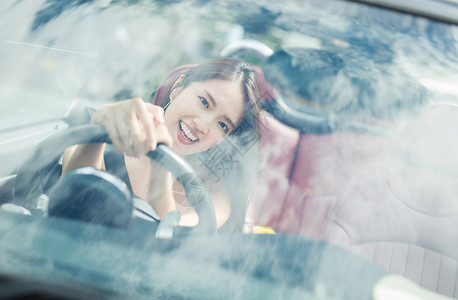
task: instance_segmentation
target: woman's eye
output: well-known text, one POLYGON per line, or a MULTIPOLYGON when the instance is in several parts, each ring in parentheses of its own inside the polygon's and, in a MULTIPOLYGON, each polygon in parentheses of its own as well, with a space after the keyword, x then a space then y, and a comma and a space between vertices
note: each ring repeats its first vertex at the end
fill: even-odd
POLYGON ((200 98, 201 103, 206 107, 204 108, 208 108, 209 104, 207 100, 205 98, 201 97, 200 98))
POLYGON ((229 131, 229 127, 223 122, 218 122, 220 127, 222 128, 225 133, 227 133, 229 131))

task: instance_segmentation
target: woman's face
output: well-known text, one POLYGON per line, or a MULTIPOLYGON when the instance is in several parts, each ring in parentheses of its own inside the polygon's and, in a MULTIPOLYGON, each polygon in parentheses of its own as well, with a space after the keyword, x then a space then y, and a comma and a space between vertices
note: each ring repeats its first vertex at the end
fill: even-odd
POLYGON ((207 150, 219 142, 238 125, 243 115, 244 107, 244 99, 240 86, 234 82, 229 80, 213 79, 202 82, 194 82, 185 88, 177 88, 172 91, 170 95, 171 102, 165 113, 165 123, 172 137, 173 143, 173 149, 179 154, 185 156, 207 150))

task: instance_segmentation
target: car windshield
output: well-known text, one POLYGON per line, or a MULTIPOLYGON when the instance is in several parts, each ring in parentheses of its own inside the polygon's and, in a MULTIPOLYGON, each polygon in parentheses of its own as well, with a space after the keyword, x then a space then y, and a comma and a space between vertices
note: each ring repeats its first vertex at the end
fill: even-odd
MULTIPOLYGON (((43 282, 63 291, 65 297, 86 286, 90 293, 139 297, 213 299, 280 298, 301 297, 302 293, 318 299, 371 298, 377 280, 388 274, 400 275, 420 290, 419 295, 458 297, 458 204, 457 200, 458 148, 458 5, 456 1, 422 1, 422 5, 364 1, 311 0, 283 1, 201 0, 179 1, 121 0, 78 1, 74 0, 3 0, 0 4, 0 104, 0 191, 0 228, 0 278, 44 278, 43 282), (207 212, 217 220, 206 222, 217 233, 207 238, 190 232, 170 214, 154 226, 154 233, 132 235, 130 231, 110 227, 75 218, 49 215, 39 204, 56 194, 54 187, 60 184, 71 199, 79 188, 71 189, 53 167, 62 165, 62 152, 71 144, 107 142, 87 129, 91 114, 101 106, 137 97, 159 107, 178 76, 197 64, 228 56, 246 62, 256 73, 260 113, 255 115, 256 125, 243 134, 230 134, 212 148, 183 157, 191 169, 180 170, 175 158, 161 164, 171 169, 188 198, 175 197, 182 218, 199 225, 207 212), (181 247, 173 227, 182 227, 187 246, 181 247), (199 209, 196 203, 204 200, 208 192, 210 205, 199 209), (123 259, 119 267, 103 260, 108 259, 123 259), (227 197, 221 202, 209 198, 221 193, 227 197), (228 210, 228 216, 220 220, 219 207, 228 210), (16 242, 21 233, 29 242, 16 242), (25 265, 13 271, 12 263, 25 265), (59 135, 63 139, 45 140, 59 135)), ((181 119, 177 134, 189 145, 198 140, 195 128, 181 119)), ((134 203, 135 208, 150 216, 150 206, 142 210, 134 203)), ((111 184, 122 190, 126 179, 119 182, 111 184)), ((163 159, 160 153, 154 159, 163 159)))

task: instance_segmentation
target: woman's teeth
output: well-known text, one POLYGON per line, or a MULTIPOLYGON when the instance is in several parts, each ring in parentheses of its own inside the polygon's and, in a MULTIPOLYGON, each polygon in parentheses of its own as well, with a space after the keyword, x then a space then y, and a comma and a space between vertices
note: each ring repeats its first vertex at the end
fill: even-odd
POLYGON ((197 141, 198 138, 193 134, 186 124, 185 124, 181 121, 180 123, 180 127, 186 138, 193 142, 197 141))

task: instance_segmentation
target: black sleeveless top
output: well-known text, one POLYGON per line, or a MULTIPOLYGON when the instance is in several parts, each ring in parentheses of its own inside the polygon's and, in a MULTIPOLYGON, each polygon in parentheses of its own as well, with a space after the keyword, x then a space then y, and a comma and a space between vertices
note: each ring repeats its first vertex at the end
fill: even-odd
MULTIPOLYGON (((131 184, 128 175, 126 167, 123 153, 117 153, 113 145, 107 143, 106 149, 104 154, 104 158, 106 171, 116 176, 122 180, 127 186, 133 195, 131 184)), ((246 202, 241 205, 237 205, 237 203, 231 202, 232 209, 232 213, 228 220, 219 228, 218 232, 240 232, 243 222, 246 205, 246 202)))
POLYGON ((128 175, 125 163, 124 157, 124 153, 117 153, 113 145, 107 144, 105 149, 104 156, 105 167, 107 172, 112 174, 119 178, 125 183, 132 194, 133 192, 131 184, 128 175))

